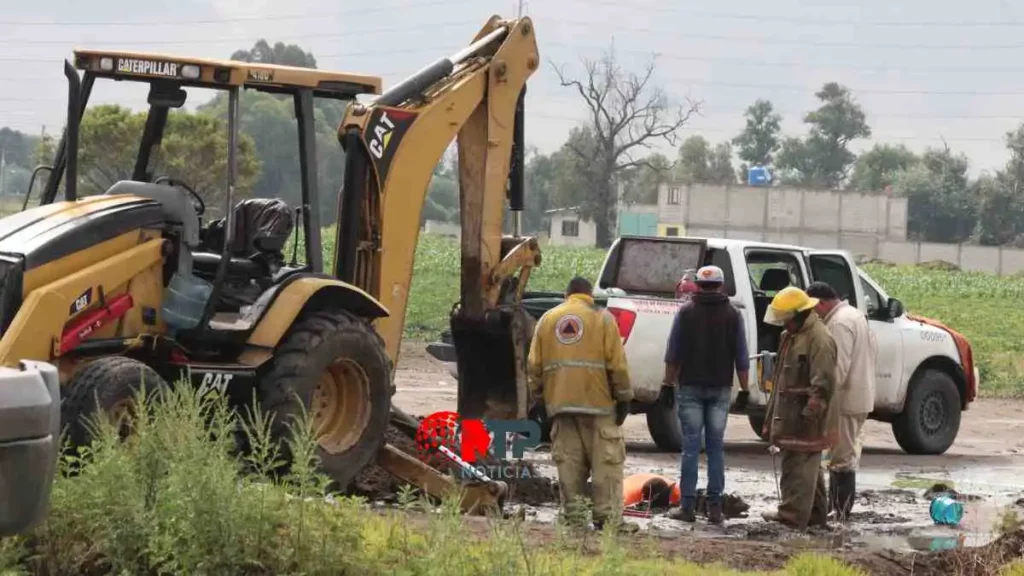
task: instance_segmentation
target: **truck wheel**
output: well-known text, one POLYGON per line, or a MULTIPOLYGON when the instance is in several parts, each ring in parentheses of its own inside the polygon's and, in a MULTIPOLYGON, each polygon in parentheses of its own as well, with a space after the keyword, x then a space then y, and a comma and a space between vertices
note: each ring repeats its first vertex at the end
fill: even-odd
POLYGON ((923 455, 935 455, 944 453, 953 443, 957 435, 961 419, 961 407, 959 394, 955 382, 947 373, 933 369, 928 369, 912 381, 903 412, 897 416, 892 425, 895 438, 900 447, 908 454, 923 455))
POLYGON ((748 421, 752 429, 759 439, 764 441, 768 441, 768 437, 762 434, 763 427, 766 419, 766 414, 761 413, 759 414, 752 413, 748 415, 748 421))
POLYGON ((649 407, 646 413, 647 428, 655 444, 660 450, 668 452, 679 453, 682 447, 682 431, 677 411, 675 406, 669 407, 659 403, 649 407))
POLYGON ((119 426, 122 439, 129 434, 131 428, 130 419, 132 407, 139 391, 145 387, 149 399, 168 388, 166 381, 147 365, 131 358, 113 356, 99 358, 86 365, 71 378, 66 387, 67 392, 61 403, 61 420, 68 428, 68 439, 72 447, 89 445, 93 440, 91 423, 96 413, 100 412, 120 422, 119 426))
MULTIPOLYGON (((272 369, 257 383, 261 407, 274 417, 272 433, 278 439, 288 438, 290 424, 305 411, 318 442, 316 451, 322 471, 335 481, 340 489, 346 489, 353 479, 372 460, 384 441, 391 410, 390 378, 392 366, 383 341, 367 321, 346 311, 314 308, 303 312, 275 350, 272 369)), ((282 448, 288 460, 288 448, 285 443, 282 448)))

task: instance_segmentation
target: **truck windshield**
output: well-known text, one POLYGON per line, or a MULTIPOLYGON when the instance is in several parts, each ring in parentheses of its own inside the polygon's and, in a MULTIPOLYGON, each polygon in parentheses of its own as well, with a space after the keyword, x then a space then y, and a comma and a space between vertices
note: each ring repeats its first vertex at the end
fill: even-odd
POLYGON ((622 237, 610 250, 606 258, 599 284, 600 288, 619 288, 630 294, 674 297, 676 285, 685 271, 700 268, 705 262, 706 242, 698 239, 674 239, 651 237, 622 237))

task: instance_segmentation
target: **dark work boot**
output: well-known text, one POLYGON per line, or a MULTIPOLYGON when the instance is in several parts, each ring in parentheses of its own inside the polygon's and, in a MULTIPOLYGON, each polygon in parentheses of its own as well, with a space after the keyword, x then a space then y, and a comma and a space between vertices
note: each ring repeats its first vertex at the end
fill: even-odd
POLYGON ((839 518, 839 504, 838 506, 839 481, 835 472, 829 471, 829 476, 827 502, 828 513, 835 514, 837 521, 839 518))
POLYGON ((722 503, 720 502, 714 503, 708 502, 708 523, 716 525, 722 525, 724 521, 722 503))
POLYGON ((843 471, 835 473, 838 483, 839 488, 836 503, 837 517, 843 521, 850 515, 856 495, 856 471, 843 471))
POLYGON ((680 507, 670 512, 669 517, 674 520, 691 523, 696 523, 695 502, 683 502, 680 507))

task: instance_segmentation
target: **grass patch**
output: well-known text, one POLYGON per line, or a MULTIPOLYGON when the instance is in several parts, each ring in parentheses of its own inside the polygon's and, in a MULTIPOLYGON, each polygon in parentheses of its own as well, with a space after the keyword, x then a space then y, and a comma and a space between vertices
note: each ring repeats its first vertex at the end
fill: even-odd
MULTIPOLYGON (((677 562, 661 557, 654 545, 634 538, 627 544, 616 536, 556 530, 556 537, 539 543, 527 537, 524 525, 515 520, 487 519, 483 524, 467 522, 459 513, 456 497, 434 506, 405 492, 401 506, 381 513, 368 508, 362 500, 325 493, 326 479, 317 472, 311 433, 303 421, 295 421, 289 449, 297 456, 290 477, 274 478, 280 447, 269 439, 266 415, 252 414, 241 420, 218 398, 200 400, 190 388, 180 385, 151 405, 136 410, 135 435, 122 442, 113 427, 96 421, 97 440, 88 448, 62 458, 48 521, 28 534, 0 541, 0 574, 188 574, 193 575, 278 574, 424 574, 492 575, 633 574, 712 575, 741 574, 726 568, 677 562), (235 455, 235 435, 240 426, 253 445, 252 455, 242 458, 235 455)), ((809 554, 794 558, 779 574, 859 574, 831 558, 809 554)))

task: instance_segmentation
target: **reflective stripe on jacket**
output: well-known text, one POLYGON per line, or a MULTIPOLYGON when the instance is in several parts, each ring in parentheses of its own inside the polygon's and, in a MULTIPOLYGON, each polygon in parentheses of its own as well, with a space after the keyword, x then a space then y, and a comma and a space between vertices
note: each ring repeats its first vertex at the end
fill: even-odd
POLYGON ((616 322, 610 313, 597 307, 591 297, 574 293, 564 303, 546 312, 537 323, 528 358, 529 385, 532 398, 542 397, 548 417, 561 413, 604 415, 614 413, 615 402, 632 400, 633 395, 623 346, 616 322))

